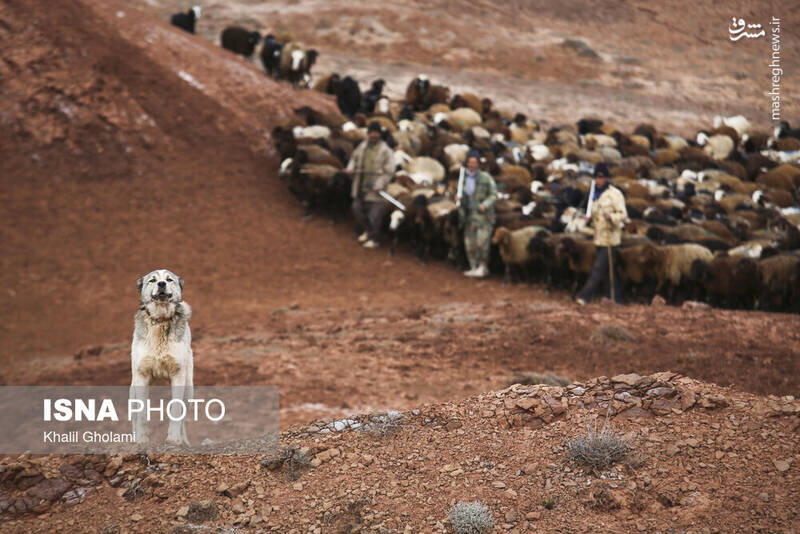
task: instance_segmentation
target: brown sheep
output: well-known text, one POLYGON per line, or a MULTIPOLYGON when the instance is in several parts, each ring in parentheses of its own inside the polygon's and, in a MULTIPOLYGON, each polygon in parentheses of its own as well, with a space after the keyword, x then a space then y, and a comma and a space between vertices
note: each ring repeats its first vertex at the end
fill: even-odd
POLYGON ((657 167, 662 167, 666 165, 671 165, 678 161, 681 157, 680 153, 670 148, 664 148, 658 149, 656 151, 655 163, 657 167))
POLYGON ((336 73, 329 73, 317 79, 313 85, 312 90, 327 94, 336 95, 336 85, 339 81, 339 75, 336 73))
POLYGON ((788 164, 782 164, 756 178, 756 183, 764 184, 776 189, 781 189, 789 191, 793 191, 800 183, 800 169, 788 164))
POLYGON ((484 109, 483 104, 480 98, 474 94, 470 93, 457 94, 451 101, 450 104, 451 109, 457 109, 463 107, 468 107, 474 110, 482 116, 484 115, 484 109))
POLYGON ((546 230, 540 226, 527 226, 520 229, 512 231, 503 227, 498 227, 495 231, 491 243, 497 246, 502 260, 505 266, 505 272, 504 285, 512 281, 512 275, 516 271, 526 277, 525 267, 531 260, 531 256, 527 250, 528 244, 532 238, 541 232, 546 230))
POLYGON ((657 280, 656 293, 667 287, 669 300, 674 301, 676 292, 682 282, 690 279, 692 262, 699 259, 709 263, 713 259, 713 255, 708 248, 695 244, 685 244, 658 246, 647 244, 642 248, 641 261, 643 266, 653 272, 657 280))
POLYGON ((761 286, 760 308, 778 311, 787 308, 792 305, 797 306, 797 300, 800 295, 798 289, 800 285, 800 257, 786 254, 780 254, 759 261, 758 264, 761 286))
POLYGON ((577 292, 580 282, 586 279, 590 275, 597 253, 596 248, 593 242, 585 239, 584 236, 571 234, 562 234, 555 247, 555 256, 558 264, 567 264, 574 277, 571 291, 573 295, 577 292))

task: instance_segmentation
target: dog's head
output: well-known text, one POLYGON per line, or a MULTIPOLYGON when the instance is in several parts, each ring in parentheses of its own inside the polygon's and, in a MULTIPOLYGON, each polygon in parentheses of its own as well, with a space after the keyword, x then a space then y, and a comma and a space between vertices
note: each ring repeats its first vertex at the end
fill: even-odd
POLYGON ((151 272, 137 280, 137 289, 141 296, 141 304, 148 305, 152 303, 166 304, 170 303, 175 304, 182 300, 182 290, 184 283, 183 279, 167 269, 160 269, 151 272))

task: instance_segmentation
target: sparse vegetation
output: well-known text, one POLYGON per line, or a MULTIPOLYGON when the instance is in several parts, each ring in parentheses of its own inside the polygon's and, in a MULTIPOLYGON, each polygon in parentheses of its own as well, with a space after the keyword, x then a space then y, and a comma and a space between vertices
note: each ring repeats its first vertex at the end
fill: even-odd
POLYGON ((481 534, 487 532, 493 528, 494 524, 494 520, 492 515, 487 506, 479 502, 457 502, 450 510, 448 514, 453 531, 457 534, 481 534))
POLYGON ((552 510, 553 509, 555 505, 555 501, 554 497, 550 496, 546 496, 542 498, 541 504, 544 508, 548 510, 552 510))
POLYGON ((612 342, 632 342, 637 341, 637 337, 626 328, 622 326, 613 324, 608 324, 604 325, 601 325, 595 328, 592 333, 590 339, 591 343, 605 344, 612 342))
POLYGON ((519 373, 510 379, 507 385, 519 384, 526 385, 539 385, 566 386, 572 383, 572 382, 569 378, 551 373, 519 373))
POLYGON ((310 459, 297 448, 292 446, 282 448, 279 453, 262 460, 261 465, 270 470, 276 470, 284 467, 290 480, 297 480, 305 469, 309 466, 310 459))
POLYGON ((574 461, 596 469, 603 469, 626 459, 631 449, 628 444, 617 434, 612 431, 607 420, 599 432, 595 425, 587 425, 587 434, 568 441, 567 446, 569 458, 574 461))

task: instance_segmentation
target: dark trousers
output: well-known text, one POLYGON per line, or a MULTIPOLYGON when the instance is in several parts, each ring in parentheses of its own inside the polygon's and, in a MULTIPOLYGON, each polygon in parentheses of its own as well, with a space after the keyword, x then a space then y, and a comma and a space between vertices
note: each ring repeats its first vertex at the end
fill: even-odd
POLYGON ((386 204, 382 201, 376 202, 365 201, 358 197, 352 200, 352 211, 358 233, 367 232, 370 239, 378 243, 380 239, 383 223, 387 210, 386 204))
MULTIPOLYGON (((601 290, 603 296, 610 296, 610 282, 609 261, 608 252, 610 247, 600 246, 597 249, 597 255, 589 278, 579 293, 578 297, 588 302, 597 291, 601 290)), ((617 303, 621 302, 622 289, 617 270, 617 266, 614 264, 614 299, 617 303)), ((612 254, 619 248, 615 246, 610 248, 612 249, 612 254)))

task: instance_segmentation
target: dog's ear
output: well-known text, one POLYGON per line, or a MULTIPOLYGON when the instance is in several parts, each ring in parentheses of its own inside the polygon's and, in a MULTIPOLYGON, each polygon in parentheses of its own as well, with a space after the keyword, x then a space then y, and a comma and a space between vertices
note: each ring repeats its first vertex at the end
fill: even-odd
POLYGON ((143 277, 138 279, 137 280, 137 292, 141 293, 141 292, 143 285, 143 277))
POLYGON ((184 286, 184 280, 182 277, 178 276, 178 281, 180 289, 182 290, 184 286))

